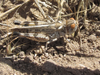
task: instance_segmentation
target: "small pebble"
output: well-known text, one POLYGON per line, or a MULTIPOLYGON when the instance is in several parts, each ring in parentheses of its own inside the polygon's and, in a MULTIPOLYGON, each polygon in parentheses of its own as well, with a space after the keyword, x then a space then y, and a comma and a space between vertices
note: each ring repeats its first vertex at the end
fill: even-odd
POLYGON ((64 54, 64 57, 66 57, 66 54, 64 54))
POLYGON ((100 46, 98 46, 97 49, 100 50, 100 46))
POLYGON ((42 54, 41 59, 45 59, 45 56, 43 55, 42 54))
POLYGON ((100 36, 100 30, 97 30, 96 33, 97 36, 100 36))
POLYGON ((24 51, 23 51, 19 52, 19 53, 18 57, 22 59, 25 58, 25 54, 24 51))
POLYGON ((86 43, 87 41, 87 39, 84 39, 83 42, 86 43))
POLYGON ((45 53, 45 57, 48 57, 48 53, 45 53))
POLYGON ((91 35, 88 37, 88 41, 91 42, 96 41, 96 39, 97 39, 95 35, 91 35))
POLYGON ((33 61, 33 56, 28 55, 28 56, 25 57, 24 62, 28 62, 28 63, 33 61))
POLYGON ((59 57, 63 58, 63 55, 61 54, 59 54, 59 57))
POLYGON ((6 48, 6 45, 3 45, 3 48, 6 48))
POLYGON ((3 46, 1 42, 0 45, 0 49, 4 47, 3 46))
POLYGON ((14 60, 16 60, 18 57, 19 56, 13 55, 12 58, 14 60))
POLYGON ((81 51, 86 52, 88 51, 89 47, 88 48, 87 43, 83 43, 85 44, 82 44, 81 49, 81 51))

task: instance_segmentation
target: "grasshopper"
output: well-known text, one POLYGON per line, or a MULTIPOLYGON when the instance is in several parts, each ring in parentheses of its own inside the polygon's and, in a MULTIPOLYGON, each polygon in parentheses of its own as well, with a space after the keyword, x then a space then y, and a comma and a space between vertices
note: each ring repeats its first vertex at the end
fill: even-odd
POLYGON ((25 26, 21 27, 10 28, 10 32, 0 37, 3 38, 4 38, 12 34, 22 37, 26 37, 28 39, 33 40, 39 42, 46 42, 46 48, 48 44, 52 42, 57 41, 57 39, 62 38, 60 37, 65 37, 66 34, 70 35, 70 34, 74 33, 77 29, 78 28, 78 24, 74 18, 71 18, 63 22, 59 23, 60 22, 54 23, 53 23, 42 25, 29 26, 25 26))

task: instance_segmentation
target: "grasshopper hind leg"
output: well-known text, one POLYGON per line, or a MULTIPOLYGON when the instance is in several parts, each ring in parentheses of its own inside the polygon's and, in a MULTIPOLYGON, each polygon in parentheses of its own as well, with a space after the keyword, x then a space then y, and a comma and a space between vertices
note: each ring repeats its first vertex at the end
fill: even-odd
POLYGON ((59 46, 63 46, 65 51, 65 45, 63 37, 62 38, 58 38, 51 40, 47 42, 46 41, 45 51, 46 51, 51 48, 52 46, 55 50, 60 51, 62 51, 56 47, 59 46), (49 45, 49 48, 48 47, 49 45))
POLYGON ((49 50, 47 48, 50 43, 57 41, 57 38, 50 40, 46 42, 45 50, 49 50))

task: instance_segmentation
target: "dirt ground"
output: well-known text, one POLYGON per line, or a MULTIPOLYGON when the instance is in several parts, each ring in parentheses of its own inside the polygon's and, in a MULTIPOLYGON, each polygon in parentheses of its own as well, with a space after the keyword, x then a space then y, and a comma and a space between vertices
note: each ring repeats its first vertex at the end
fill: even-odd
MULTIPOLYGON (((64 39, 65 44, 65 48, 63 47, 62 42, 63 37, 59 40, 50 45, 50 46, 50 49, 47 50, 45 54, 39 53, 41 54, 37 54, 37 52, 40 48, 41 47, 36 44, 37 43, 39 42, 28 40, 30 39, 22 38, 15 41, 13 42, 17 45, 21 44, 26 43, 26 44, 19 47, 14 50, 17 54, 6 55, 5 52, 6 48, 4 43, 3 46, 0 41, 0 75, 100 75, 100 17, 98 14, 92 15, 92 19, 95 19, 91 21, 91 15, 90 13, 86 21, 86 25, 85 25, 81 28, 80 35, 81 41, 81 45, 80 47, 79 35, 78 35, 75 37, 70 36, 67 38, 71 41, 66 43, 64 39), (16 44, 17 41, 20 43, 16 44), (55 46, 53 48, 51 46, 55 46), (57 48, 55 48, 56 45, 57 48)), ((4 16, 0 22, 11 26, 15 26, 13 23, 13 21, 17 20, 22 22, 26 21, 30 21, 43 20, 44 18, 40 12, 37 6, 34 2, 28 2, 28 3, 19 8, 17 11, 12 11, 14 12, 9 13, 9 15, 4 16)), ((17 0, 5 0, 3 4, 2 1, 3 0, 0 0, 0 15, 11 8, 12 8, 19 4, 23 3, 23 1, 17 0)), ((54 11, 50 9, 49 10, 42 6, 45 12, 54 17, 55 17, 55 9, 54 11)), ((98 11, 100 14, 100 7, 98 7, 98 11)), ((0 26, 0 28, 5 28, 5 26, 0 26)), ((3 34, 0 30, 0 35, 4 35, 3 34)), ((62 10, 65 11, 67 10, 62 10)), ((7 40, 6 42, 8 42, 7 40)))

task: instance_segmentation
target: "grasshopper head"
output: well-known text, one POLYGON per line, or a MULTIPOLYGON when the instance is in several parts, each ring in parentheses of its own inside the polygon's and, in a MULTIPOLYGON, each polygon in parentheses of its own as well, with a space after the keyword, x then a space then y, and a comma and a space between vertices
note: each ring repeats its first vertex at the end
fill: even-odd
POLYGON ((78 24, 74 18, 69 18, 71 19, 66 20, 66 26, 67 32, 65 33, 70 34, 71 34, 75 32, 77 30, 78 26, 78 24))

